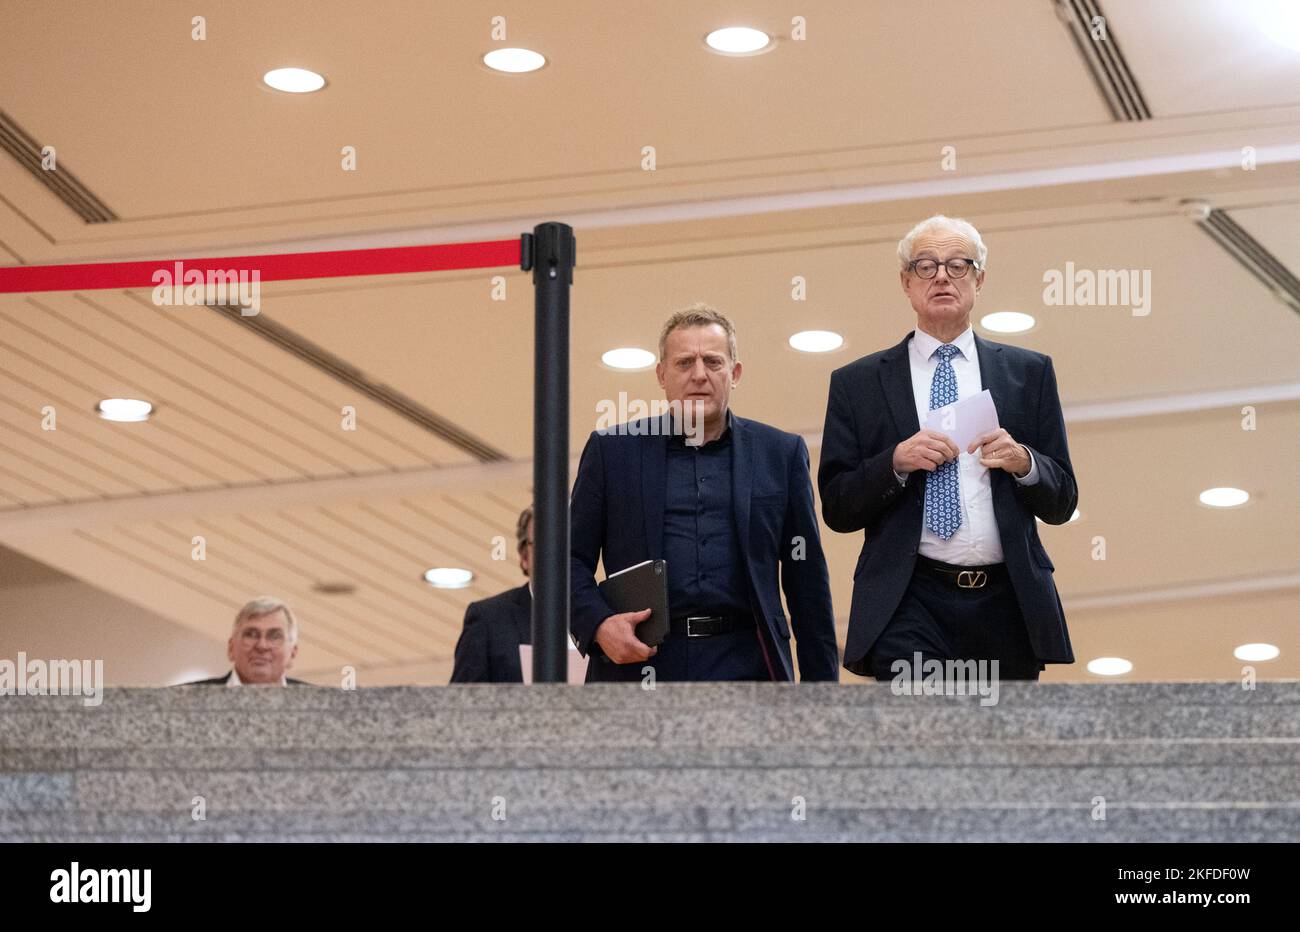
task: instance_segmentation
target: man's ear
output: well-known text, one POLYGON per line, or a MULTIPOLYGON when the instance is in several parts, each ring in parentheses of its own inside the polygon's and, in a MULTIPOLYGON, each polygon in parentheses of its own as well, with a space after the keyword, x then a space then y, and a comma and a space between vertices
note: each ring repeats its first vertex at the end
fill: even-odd
POLYGON ((731 379, 732 385, 734 388, 739 382, 742 374, 743 368, 741 363, 738 360, 733 366, 731 379))
POLYGON ((666 371, 665 363, 661 361, 656 364, 655 370, 658 382, 661 389, 666 389, 665 373, 666 371))
POLYGON ((236 660, 235 647, 235 639, 233 635, 228 639, 228 658, 232 663, 236 660))
POLYGON ((285 663, 285 668, 286 670, 290 669, 297 655, 299 645, 295 643, 292 648, 285 663))
POLYGON ((905 294, 908 293, 908 279, 909 275, 907 271, 903 270, 899 274, 901 287, 905 294))

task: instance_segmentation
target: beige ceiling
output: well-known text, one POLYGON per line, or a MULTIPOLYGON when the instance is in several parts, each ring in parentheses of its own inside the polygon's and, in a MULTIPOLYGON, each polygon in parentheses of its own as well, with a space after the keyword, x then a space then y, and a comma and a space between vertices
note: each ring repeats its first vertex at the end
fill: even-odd
MULTIPOLYGON (((571 445, 576 457, 603 399, 657 397, 653 374, 607 370, 599 353, 622 344, 653 348, 660 322, 675 307, 704 298, 734 315, 746 368, 735 410, 806 436, 816 460, 830 370, 901 339, 913 322, 897 283, 894 243, 915 220, 937 211, 969 217, 985 233, 991 264, 978 312, 1016 308, 1037 316, 1033 331, 1000 339, 1051 354, 1056 365, 1080 490, 1080 521, 1044 531, 1081 663, 1048 671, 1051 679, 1084 679, 1083 660, 1125 655, 1143 680, 1240 676, 1234 645, 1269 640, 1284 651, 1260 675, 1300 677, 1297 438, 1300 427, 1300 318, 1183 215, 1178 202, 1197 197, 1223 210, 1294 272, 1300 271, 1300 55, 1272 42, 1235 3, 1115 3, 1111 24, 1156 119, 1114 123, 1048 0, 979 4, 809 3, 807 37, 753 58, 725 59, 703 50, 702 34, 734 17, 788 37, 787 5, 564 3, 544 16, 528 4, 463 4, 450 13, 424 3, 312 5, 204 4, 209 39, 191 41, 189 17, 164 4, 18 3, 0 35, 0 106, 121 218, 87 225, 8 156, 0 156, 0 262, 7 264, 345 248, 511 237, 547 218, 575 224, 579 261, 573 294, 571 445), (1151 271, 1152 311, 1043 305, 1043 273, 1066 266, 1151 271), (500 76, 479 66, 493 15, 507 16, 509 42, 543 50, 551 63, 533 76, 500 76), (259 86, 262 72, 291 63, 325 72, 326 91, 296 99, 259 86), (842 332, 847 346, 823 357, 791 351, 787 336, 809 327, 842 332), (1199 490, 1233 484, 1253 493, 1247 507, 1220 512, 1197 504, 1199 490), (341 146, 357 146, 360 171, 339 170, 341 146), (958 171, 940 169, 940 148, 955 146, 958 171), (639 169, 645 145, 657 147, 658 171, 639 169), (790 299, 795 275, 807 281, 807 301, 790 299), (1258 151, 1256 170, 1240 168, 1243 146, 1258 151), (1245 405, 1255 406, 1256 430, 1241 429, 1245 405)), ((224 663, 220 647, 236 606, 255 593, 278 592, 300 607, 306 639, 298 669, 325 683, 353 664, 366 682, 445 682, 465 605, 523 580, 494 544, 509 539, 531 483, 532 287, 523 272, 507 269, 264 284, 262 314, 507 454, 488 465, 212 309, 154 307, 146 290, 0 296, 0 543, 95 588, 108 605, 137 604, 154 639, 161 618, 217 647, 188 666, 160 659, 156 682, 224 663), (146 396, 159 410, 147 424, 108 424, 91 413, 100 397, 146 396), (432 591, 419 574, 439 563, 470 566, 477 578, 468 590, 432 591), (353 595, 320 594, 317 583, 354 584, 353 595), (506 275, 507 300, 491 300, 493 275, 506 275), (345 405, 357 409, 357 431, 340 429, 345 405), (57 431, 40 430, 44 407, 57 411, 57 431), (194 537, 203 536, 208 558, 192 560, 194 537)), ((824 531, 842 629, 859 537, 824 531)), ((22 625, 4 619, 0 657, 22 649, 22 625)))

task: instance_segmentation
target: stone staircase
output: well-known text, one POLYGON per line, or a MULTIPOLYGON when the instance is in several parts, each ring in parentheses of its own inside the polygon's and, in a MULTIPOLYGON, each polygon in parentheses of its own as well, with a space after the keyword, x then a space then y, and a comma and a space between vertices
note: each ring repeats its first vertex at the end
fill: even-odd
POLYGON ((1300 841, 1300 680, 1243 688, 1237 683, 1089 684, 1003 684, 997 705, 981 705, 978 696, 899 696, 886 685, 666 684, 644 691, 639 685, 237 689, 204 687, 106 690, 101 706, 87 708, 77 696, 0 696, 0 841, 520 840, 967 841, 1300 841))

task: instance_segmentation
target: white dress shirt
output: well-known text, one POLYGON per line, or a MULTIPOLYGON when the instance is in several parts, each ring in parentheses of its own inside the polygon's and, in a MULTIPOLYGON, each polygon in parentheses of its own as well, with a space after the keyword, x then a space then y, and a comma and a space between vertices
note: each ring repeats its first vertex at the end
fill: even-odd
MULTIPOLYGON (((232 668, 226 683, 227 687, 238 687, 243 685, 241 680, 236 670, 232 668)), ((282 675, 280 686, 287 686, 287 677, 282 675)))
MULTIPOLYGON (((943 540, 923 522, 919 553, 931 559, 957 565, 983 565, 1003 562, 1003 552, 993 506, 990 471, 979 462, 980 453, 970 454, 962 450, 958 462, 958 471, 962 522, 950 538, 943 540)), ((929 413, 931 385, 939 360, 933 353, 943 343, 918 327, 908 345, 911 379, 919 423, 924 424, 929 413)), ((969 398, 983 390, 977 350, 972 327, 968 328, 951 343, 961 351, 950 359, 957 382, 958 399, 969 398)), ((1022 485, 1034 485, 1040 480, 1033 454, 1029 452, 1031 466, 1027 476, 1015 480, 1022 485)), ((896 474, 901 484, 906 484, 907 477, 896 474)))

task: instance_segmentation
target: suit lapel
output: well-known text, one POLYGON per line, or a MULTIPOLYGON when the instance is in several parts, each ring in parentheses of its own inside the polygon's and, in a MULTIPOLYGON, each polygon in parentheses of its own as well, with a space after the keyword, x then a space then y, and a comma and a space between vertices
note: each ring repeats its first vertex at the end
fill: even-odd
POLYGON ((983 389, 988 390, 999 413, 999 423, 1004 426, 1003 413, 1009 411, 1008 386, 1009 382, 1005 367, 1005 359, 998 344, 991 343, 983 339, 976 334, 974 338, 979 361, 980 376, 983 389))
POLYGON ((899 433, 903 438, 910 437, 920 430, 911 375, 908 345, 913 333, 909 332, 902 342, 891 349, 882 357, 879 375, 883 392, 899 433))
POLYGON ((732 469, 732 482, 733 504, 738 538, 742 554, 748 565, 750 504, 753 484, 753 459, 750 448, 750 439, 745 421, 733 414, 731 419, 732 469))
MULTIPOLYGON (((1006 358, 1000 345, 986 341, 976 334, 975 341, 978 356, 982 388, 989 391, 998 414, 999 425, 1005 428, 1012 403, 1009 374, 1006 369, 1006 358)), ((995 514, 1000 532, 1016 526, 1016 508, 1012 477, 1002 469, 990 470, 990 482, 995 514)))
POLYGON ((641 444, 642 495, 648 555, 650 559, 663 559, 663 527, 666 492, 666 459, 671 422, 668 414, 660 418, 658 432, 644 438, 641 444))

